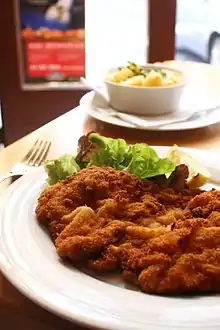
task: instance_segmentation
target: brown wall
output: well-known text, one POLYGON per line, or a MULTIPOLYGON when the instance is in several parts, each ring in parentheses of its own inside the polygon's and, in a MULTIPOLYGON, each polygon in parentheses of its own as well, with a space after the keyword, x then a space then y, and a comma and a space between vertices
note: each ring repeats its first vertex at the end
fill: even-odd
POLYGON ((170 60, 174 58, 175 50, 175 34, 176 12, 176 0, 149 0, 149 47, 149 62, 153 63, 154 62, 161 61, 170 60))

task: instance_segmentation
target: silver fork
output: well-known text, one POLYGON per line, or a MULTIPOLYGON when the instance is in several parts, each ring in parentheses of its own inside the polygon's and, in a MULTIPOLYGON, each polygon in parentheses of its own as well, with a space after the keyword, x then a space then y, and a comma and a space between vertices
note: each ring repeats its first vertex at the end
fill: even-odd
POLYGON ((51 141, 45 141, 38 139, 37 139, 33 145, 21 160, 21 161, 15 164, 10 170, 10 171, 0 177, 0 183, 9 178, 15 176, 21 176, 25 174, 28 170, 29 169, 33 167, 37 167, 41 165, 46 158, 47 155, 51 145, 51 141))

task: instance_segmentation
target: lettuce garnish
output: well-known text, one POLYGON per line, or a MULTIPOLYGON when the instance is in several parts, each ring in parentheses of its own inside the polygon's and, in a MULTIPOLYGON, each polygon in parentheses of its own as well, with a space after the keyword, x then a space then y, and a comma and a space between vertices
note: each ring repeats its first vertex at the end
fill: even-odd
POLYGON ((76 163, 75 158, 71 155, 66 154, 61 156, 57 159, 53 160, 50 161, 45 164, 45 170, 47 173, 48 177, 47 181, 49 185, 53 185, 54 184, 60 180, 66 179, 67 177, 72 175, 78 172, 80 169, 79 165, 76 163))
POLYGON ((122 139, 116 139, 104 137, 96 133, 91 133, 89 136, 89 140, 93 143, 99 146, 100 151, 93 154, 91 160, 87 166, 95 165, 98 166, 109 166, 119 170, 126 170, 132 174, 142 179, 145 179, 168 173, 172 173, 175 169, 175 165, 167 158, 159 158, 159 157, 154 149, 148 145, 144 143, 139 143, 131 145, 126 143, 126 141, 122 139))
POLYGON ((86 162, 80 162, 81 166, 80 167, 72 155, 64 155, 55 160, 49 162, 45 165, 45 169, 48 175, 48 183, 51 185, 76 173, 81 169, 86 167, 95 166, 105 167, 109 166, 118 170, 125 170, 141 179, 151 178, 156 176, 171 173, 175 170, 175 165, 167 158, 160 158, 154 149, 145 143, 129 144, 123 139, 115 139, 102 136, 96 133, 90 133, 87 138, 91 144, 96 147, 94 151, 90 150, 89 156, 86 162))

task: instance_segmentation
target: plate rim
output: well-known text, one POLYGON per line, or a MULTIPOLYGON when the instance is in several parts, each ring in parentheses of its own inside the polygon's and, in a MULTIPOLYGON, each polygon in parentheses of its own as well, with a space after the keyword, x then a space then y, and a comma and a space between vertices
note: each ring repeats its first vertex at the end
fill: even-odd
MULTIPOLYGON (((148 129, 142 128, 128 123, 122 120, 117 118, 122 123, 118 122, 112 122, 110 118, 112 117, 108 115, 107 113, 105 117, 102 113, 94 110, 91 105, 94 97, 96 93, 95 91, 89 91, 80 98, 79 104, 80 108, 88 115, 102 122, 119 127, 122 127, 136 130, 147 131, 159 131, 157 132, 164 131, 185 131, 203 128, 214 125, 220 122, 220 117, 216 116, 216 119, 211 121, 212 122, 203 122, 203 124, 200 124, 196 126, 182 127, 172 127, 168 127, 176 124, 169 125, 162 127, 154 128, 149 127, 148 129)), ((209 113, 211 114, 206 116, 208 117, 215 111, 219 111, 220 113, 220 104, 218 108, 212 112, 209 113)))
MULTIPOLYGON (((17 265, 11 265, 10 260, 7 260, 7 256, 4 256, 2 249, 2 240, 4 240, 2 233, 2 224, 0 227, 0 268, 5 277, 23 294, 31 300, 45 309, 59 316, 84 326, 89 327, 93 327, 101 329, 105 328, 110 330, 114 329, 114 324, 111 325, 110 319, 111 315, 107 318, 105 322, 97 320, 90 321, 89 317, 85 317, 77 316, 74 312, 72 316, 70 316, 69 313, 64 313, 63 310, 59 311, 59 303, 51 304, 46 298, 41 295, 39 297, 35 295, 32 287, 26 288, 22 281, 22 276, 13 276, 14 273, 11 270, 19 266, 17 265)), ((9 187, 2 196, 0 200, 1 204, 4 200, 8 198, 17 187, 25 183, 25 181, 29 179, 36 180, 36 176, 43 172, 42 167, 37 169, 32 172, 28 173, 19 179, 10 186, 9 187)), ((218 157, 211 151, 206 149, 186 148, 180 148, 193 154, 195 152, 201 156, 208 153, 210 155, 211 163, 218 157)), ((165 151, 171 146, 153 146, 159 154, 161 149, 165 151)), ((2 217, 2 213, 6 206, 6 205, 1 205, 0 213, 0 220, 2 217)), ((125 326, 117 324, 117 330, 125 330, 125 326)), ((177 329, 175 326, 168 327, 164 324, 163 329, 177 329)), ((219 319, 219 323, 216 327, 211 326, 210 329, 217 330, 220 325, 220 317, 219 319)), ((186 325, 186 327, 179 325, 178 329, 189 329, 186 325)), ((193 326, 190 330, 197 329, 203 329, 203 327, 201 326, 194 328, 193 326)), ((153 325, 152 329, 157 329, 158 325, 153 325)), ((146 329, 151 329, 150 325, 146 329)), ((206 326, 204 329, 208 330, 206 326)))

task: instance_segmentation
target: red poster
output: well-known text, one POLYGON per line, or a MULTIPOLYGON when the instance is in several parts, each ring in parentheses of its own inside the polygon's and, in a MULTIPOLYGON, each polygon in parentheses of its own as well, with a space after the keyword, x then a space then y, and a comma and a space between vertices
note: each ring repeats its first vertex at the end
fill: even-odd
POLYGON ((85 41, 84 26, 85 22, 84 1, 65 0, 51 1, 29 1, 20 1, 21 32, 23 59, 24 82, 31 82, 66 81, 78 81, 80 77, 85 75, 85 41))

